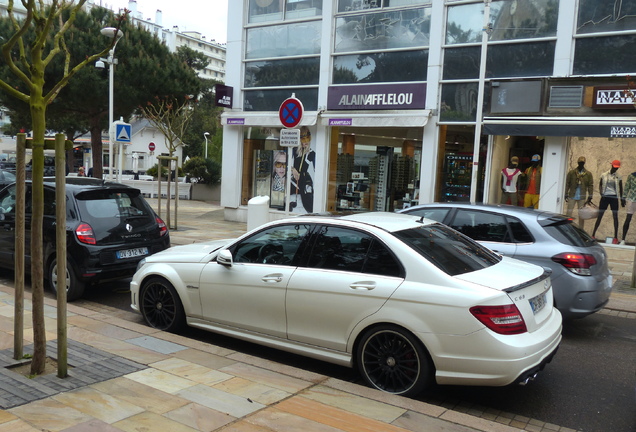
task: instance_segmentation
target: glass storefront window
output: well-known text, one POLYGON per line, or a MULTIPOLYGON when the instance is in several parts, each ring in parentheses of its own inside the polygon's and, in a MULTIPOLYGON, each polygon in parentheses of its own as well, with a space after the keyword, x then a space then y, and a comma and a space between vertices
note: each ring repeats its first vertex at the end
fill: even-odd
MULTIPOLYGON (((491 1, 489 22, 492 30, 488 37, 490 41, 547 37, 556 37, 556 31, 558 15, 558 0, 538 0, 532 1, 514 0, 491 1)), ((482 37, 484 6, 482 2, 448 7, 448 11, 446 35, 446 44, 456 44, 477 43, 481 42, 482 37)))
POLYGON ((482 38, 483 20, 484 5, 481 1, 480 3, 466 4, 448 7, 448 11, 446 32, 446 36, 445 40, 447 44, 480 43, 482 38))
POLYGON ((626 35, 622 36, 611 36, 605 37, 583 38, 577 39, 575 43, 575 52, 573 66, 573 74, 577 75, 596 74, 609 74, 632 73, 636 70, 636 57, 628 54, 636 51, 636 35, 626 35))
POLYGON ((300 129, 300 146, 292 148, 284 148, 280 146, 280 128, 252 127, 244 129, 244 152, 242 180, 242 204, 246 205, 250 198, 256 196, 270 196, 270 208, 281 210, 287 210, 293 213, 313 213, 315 168, 316 161, 315 142, 312 138, 312 128, 303 125, 300 129))
POLYGON ((419 8, 387 12, 371 13, 359 15, 352 15, 336 18, 335 52, 346 52, 380 50, 396 48, 423 47, 428 46, 430 30, 430 8, 419 8))
POLYGON ((250 0, 249 5, 249 23, 255 23, 277 21, 285 19, 297 19, 322 15, 322 0, 250 0), (286 12, 283 18, 283 11, 286 12))
POLYGON ((301 59, 294 59, 251 62, 246 63, 245 68, 245 87, 263 87, 278 86, 301 85, 317 85, 319 81, 319 58, 303 58, 301 59))
POLYGON ((288 98, 294 93, 298 99, 302 101, 305 111, 317 111, 318 88, 301 89, 297 88, 286 88, 288 89, 264 90, 248 90, 244 92, 244 111, 278 111, 283 101, 288 98))
POLYGON ((272 26, 253 28, 247 29, 246 59, 253 59, 283 57, 305 55, 314 55, 320 53, 321 31, 321 21, 306 22, 272 26))
POLYGON ((477 79, 479 76, 481 49, 479 46, 470 46, 472 47, 450 48, 444 49, 443 79, 447 80, 464 79, 477 79))
POLYGON ((581 34, 603 32, 610 32, 632 30, 636 30, 636 0, 579 0, 576 34, 581 34))
POLYGON ((337 141, 332 141, 332 153, 335 157, 330 160, 328 211, 393 211, 415 205, 419 197, 419 176, 421 156, 421 130, 403 128, 398 130, 392 129, 390 133, 399 136, 420 136, 416 139, 410 138, 386 137, 388 131, 377 128, 340 128, 337 141))
POLYGON ((546 42, 488 45, 486 77, 491 78, 514 77, 548 76, 552 75, 553 70, 555 47, 556 41, 546 41, 546 42))
POLYGON ((383 52, 355 55, 347 55, 334 57, 333 78, 334 84, 366 83, 391 82, 422 81, 426 81, 428 58, 428 50, 420 50, 416 51, 394 52, 383 52))
POLYGON ((420 0, 338 0, 338 12, 346 12, 359 11, 371 9, 394 7, 423 4, 430 4, 431 0, 424 1, 420 0))
POLYGON ((558 15, 558 0, 536 0, 532 1, 516 0, 491 1, 490 14, 490 22, 493 29, 489 36, 490 41, 521 39, 545 37, 552 37, 556 36, 556 32, 558 15))
POLYGON ((442 85, 440 111, 440 121, 475 121, 476 117, 478 88, 478 83, 449 83, 442 85))

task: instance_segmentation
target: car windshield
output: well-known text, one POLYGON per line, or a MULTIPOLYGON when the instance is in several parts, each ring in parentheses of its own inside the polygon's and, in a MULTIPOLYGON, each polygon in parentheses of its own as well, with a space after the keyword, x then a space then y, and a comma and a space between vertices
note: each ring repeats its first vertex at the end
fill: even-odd
POLYGON ((441 270, 452 276, 458 275, 486 268, 496 264, 502 260, 499 256, 465 236, 442 224, 434 224, 395 232, 394 235, 441 270))

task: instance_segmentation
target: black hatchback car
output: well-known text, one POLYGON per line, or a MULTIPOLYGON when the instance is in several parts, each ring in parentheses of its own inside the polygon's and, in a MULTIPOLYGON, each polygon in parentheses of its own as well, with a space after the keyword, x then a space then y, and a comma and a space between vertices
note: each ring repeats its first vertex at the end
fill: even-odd
MULTIPOLYGON (((70 302, 82 296, 87 285, 106 280, 122 279, 134 274, 138 262, 146 256, 166 249, 171 245, 167 226, 156 214, 143 197, 138 189, 121 184, 86 177, 66 177, 66 188, 67 275, 66 279, 67 297, 70 302)), ((57 287, 55 178, 44 178, 44 263, 45 277, 51 289, 56 292, 57 287)), ((16 183, 0 190, 0 267, 14 269, 16 183)), ((30 244, 31 199, 31 181, 26 183, 26 229, 25 238, 27 252, 30 244)), ((27 254, 25 266, 30 270, 30 254, 27 254)))

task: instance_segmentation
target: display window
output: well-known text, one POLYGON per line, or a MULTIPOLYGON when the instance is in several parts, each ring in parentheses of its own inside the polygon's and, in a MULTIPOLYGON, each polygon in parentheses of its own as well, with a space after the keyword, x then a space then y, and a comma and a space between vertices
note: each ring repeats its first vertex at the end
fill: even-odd
POLYGON ((570 137, 567 156, 568 165, 564 173, 565 178, 563 194, 564 198, 562 213, 574 217, 580 226, 602 243, 633 245, 636 241, 636 229, 631 219, 636 209, 636 155, 633 150, 636 143, 636 138, 570 137), (597 211, 587 215, 584 209, 589 200, 597 211))
POLYGON ((327 211, 393 211, 409 207, 417 203, 419 196, 419 177, 422 147, 421 137, 423 130, 414 128, 333 128, 331 140, 328 196, 327 211))
POLYGON ((248 128, 244 135, 244 149, 242 191, 242 203, 246 204, 253 196, 270 196, 270 208, 293 213, 309 213, 314 212, 314 187, 316 155, 312 129, 303 125, 300 129, 300 146, 290 148, 280 147, 280 128, 248 128))

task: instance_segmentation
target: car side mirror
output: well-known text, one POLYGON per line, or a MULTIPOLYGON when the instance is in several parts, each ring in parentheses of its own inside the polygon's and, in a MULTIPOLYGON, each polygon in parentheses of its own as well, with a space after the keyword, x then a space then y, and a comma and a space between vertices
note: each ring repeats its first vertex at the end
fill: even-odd
POLYGON ((217 263, 224 266, 231 267, 233 264, 233 260, 232 255, 230 251, 226 249, 219 251, 217 258, 217 263))

